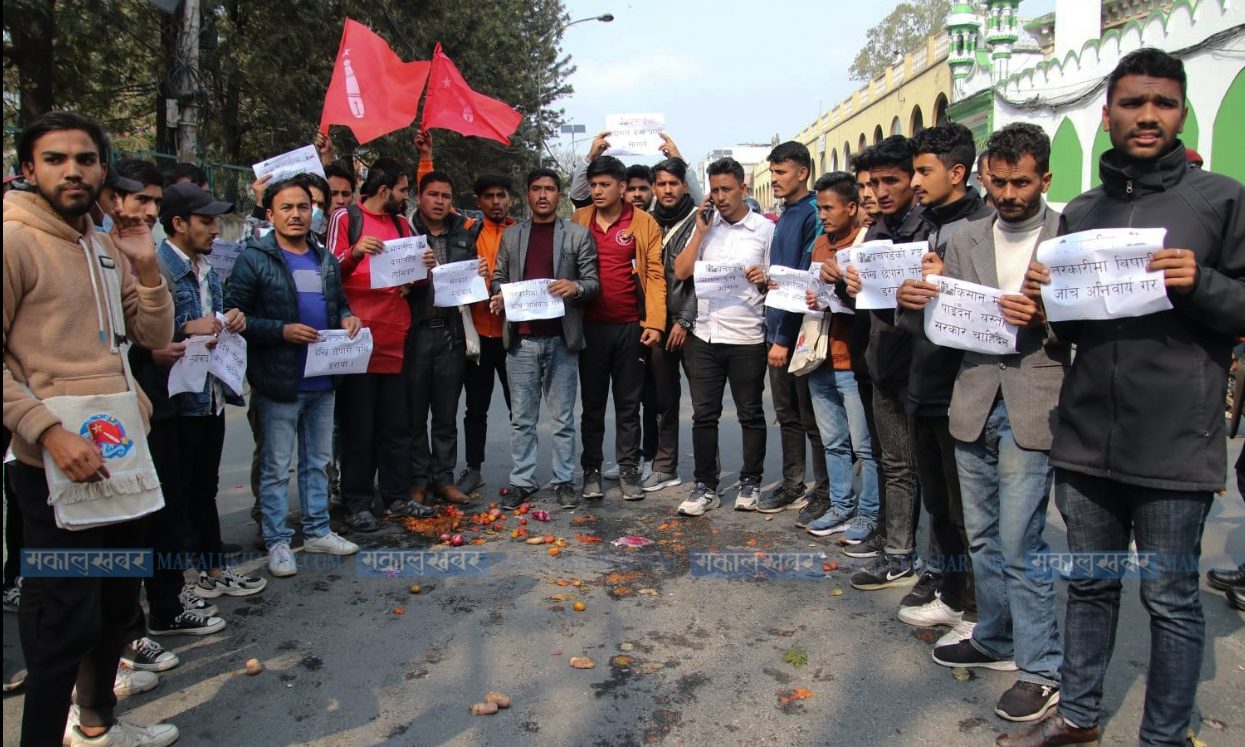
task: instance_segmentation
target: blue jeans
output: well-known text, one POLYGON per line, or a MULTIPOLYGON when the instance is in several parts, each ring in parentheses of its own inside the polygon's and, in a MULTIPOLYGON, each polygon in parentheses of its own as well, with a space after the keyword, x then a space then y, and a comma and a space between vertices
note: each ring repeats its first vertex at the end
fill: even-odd
POLYGON ((876 522, 879 514, 878 470, 873 454, 865 412, 854 373, 850 370, 836 370, 823 366, 807 376, 811 401, 824 449, 829 481, 829 495, 833 510, 851 510, 876 522), (854 486, 853 453, 861 463, 861 492, 856 495, 854 486))
POLYGON ((264 435, 260 456, 260 494, 262 532, 266 546, 291 542, 294 533, 287 525, 289 472, 296 445, 298 452, 298 484, 304 538, 325 536, 329 531, 327 470, 331 462, 335 395, 332 390, 299 393, 296 402, 278 402, 253 392, 251 406, 257 409, 260 427, 264 435))
POLYGON ((506 367, 511 399, 511 439, 513 466, 510 478, 511 485, 529 489, 538 488, 534 476, 538 452, 538 429, 542 394, 548 406, 553 443, 553 484, 570 483, 574 475, 576 435, 574 412, 577 398, 578 376, 578 354, 569 351, 562 337, 544 337, 521 336, 513 341, 507 354, 506 367))
MULTIPOLYGON (((1069 550, 1074 553, 1128 553, 1130 535, 1135 538, 1138 553, 1155 553, 1161 565, 1156 578, 1141 578, 1140 597, 1150 617, 1151 646, 1144 709, 1139 738, 1142 745, 1183 745, 1192 715, 1203 655, 1205 625, 1199 593, 1199 565, 1204 522, 1212 502, 1212 493, 1148 489, 1059 469, 1056 474, 1055 501, 1066 523, 1069 550)), ((1104 676, 1114 647, 1122 583, 1118 578, 1074 578, 1069 581, 1065 629, 1066 653, 1062 667, 1061 714, 1075 725, 1088 726, 1100 723, 1104 676)))
POLYGON ((1000 399, 988 417, 979 440, 971 443, 956 441, 955 451, 963 502, 964 520, 975 579, 978 622, 970 641, 983 653, 998 658, 1015 658, 1021 681, 1058 686, 1061 655, 1053 578, 1041 579, 1031 572, 1029 554, 1050 552, 1043 533, 1053 476, 1047 452, 1022 449, 1014 440, 1005 404, 1000 399))

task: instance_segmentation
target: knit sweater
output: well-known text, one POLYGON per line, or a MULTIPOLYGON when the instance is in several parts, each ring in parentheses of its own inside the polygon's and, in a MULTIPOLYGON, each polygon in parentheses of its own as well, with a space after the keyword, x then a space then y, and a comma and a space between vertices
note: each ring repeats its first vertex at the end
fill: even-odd
MULTIPOLYGON (((113 394, 128 389, 121 356, 109 337, 109 314, 95 288, 105 288, 105 273, 116 272, 120 288, 126 336, 148 350, 168 346, 173 336, 173 301, 163 277, 155 288, 140 286, 131 273, 129 260, 113 245, 108 235, 92 232, 85 236, 63 220, 39 194, 11 192, 3 200, 3 423, 14 435, 11 448, 22 463, 41 468, 43 461, 38 439, 46 429, 62 422, 40 400, 49 396, 113 394), (107 270, 88 248, 93 238, 104 248, 114 267, 107 270)), ((137 392, 145 427, 152 407, 140 388, 137 392)))

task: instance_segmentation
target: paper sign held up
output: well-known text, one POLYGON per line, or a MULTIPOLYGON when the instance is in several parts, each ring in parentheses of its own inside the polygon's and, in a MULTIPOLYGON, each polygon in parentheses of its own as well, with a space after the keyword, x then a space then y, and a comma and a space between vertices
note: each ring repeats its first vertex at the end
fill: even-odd
POLYGON ((736 300, 746 297, 752 284, 748 282, 745 276, 745 267, 741 264, 704 261, 696 261, 694 272, 694 283, 697 298, 702 299, 736 300))
POLYGON ((352 340, 346 330, 319 330, 319 341, 308 345, 304 377, 366 373, 373 348, 372 334, 368 328, 362 328, 352 340))
POLYGON ((228 279, 239 256, 245 248, 245 241, 232 242, 214 239, 212 243, 212 249, 208 256, 208 260, 210 264, 220 277, 222 282, 228 279))
POLYGON ((887 242, 867 242, 851 250, 847 264, 856 268, 862 284, 862 289, 856 299, 856 309, 892 309, 896 307, 896 291, 905 279, 921 280, 921 259, 929 250, 927 241, 910 243, 894 244, 887 242))
POLYGON ((277 181, 303 173, 314 174, 324 178, 325 174, 318 154, 313 145, 308 145, 265 160, 253 165, 253 169, 256 179, 268 174, 272 175, 269 184, 277 181))
POLYGON ((1003 294, 1001 290, 952 278, 930 275, 924 279, 938 287, 939 292, 924 309, 924 327, 927 338, 937 345, 994 355, 1004 355, 1016 352, 1017 328, 1005 322, 997 301, 1003 294))
POLYGON ((370 281, 372 289, 398 286, 428 278, 428 268, 424 265, 423 256, 428 249, 426 236, 414 236, 384 241, 384 251, 370 256, 370 281))
POLYGON ((605 129, 610 132, 608 139, 610 147, 605 154, 617 156, 622 155, 651 155, 660 153, 659 149, 663 142, 660 134, 665 128, 666 119, 664 113, 633 113, 629 114, 606 114, 605 129))
POLYGON ((1146 272, 1146 267, 1153 253, 1162 249, 1166 232, 1165 228, 1114 228, 1077 232, 1042 242, 1037 248, 1036 259, 1048 267, 1052 282, 1042 287, 1042 298, 1047 317, 1052 322, 1071 320, 1098 320, 1140 316, 1172 308, 1161 271, 1146 272))
POLYGON ((502 293, 507 321, 514 322, 559 318, 565 315, 563 299, 550 293, 548 289, 551 279, 533 279, 500 285, 500 289, 502 293))
POLYGON ((484 278, 479 274, 479 260, 467 260, 437 266, 431 271, 434 291, 434 307, 450 307, 488 300, 489 294, 484 278))

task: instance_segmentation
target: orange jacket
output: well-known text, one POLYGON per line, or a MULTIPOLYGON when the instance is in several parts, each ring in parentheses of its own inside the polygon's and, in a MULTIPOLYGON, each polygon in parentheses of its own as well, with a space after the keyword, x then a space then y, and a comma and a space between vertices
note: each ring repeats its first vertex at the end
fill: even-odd
MULTIPOLYGON (((644 297, 645 308, 641 326, 665 332, 667 315, 667 295, 665 273, 662 257, 662 236, 660 228, 654 219, 645 211, 635 208, 631 224, 628 230, 635 239, 636 252, 635 269, 644 297)), ((574 211, 570 221, 590 229, 596 216, 596 206, 590 205, 574 211)))
MULTIPOLYGON (((832 316, 830 332, 829 356, 833 370, 851 370, 851 359, 848 341, 852 324, 852 318, 845 314, 837 314, 832 316)), ((835 255, 839 249, 852 246, 858 232, 863 229, 858 228, 854 229, 841 240, 832 245, 825 234, 819 235, 814 244, 812 258, 814 266, 819 265, 827 259, 835 255)))
MULTIPOLYGON (((502 234, 507 227, 517 222, 513 219, 507 216, 501 224, 484 218, 476 243, 478 256, 487 260, 488 270, 488 277, 492 278, 502 234)), ((471 305, 472 318, 477 332, 481 337, 502 338, 504 322, 501 317, 493 314, 489 310, 489 302, 481 301, 471 305)))

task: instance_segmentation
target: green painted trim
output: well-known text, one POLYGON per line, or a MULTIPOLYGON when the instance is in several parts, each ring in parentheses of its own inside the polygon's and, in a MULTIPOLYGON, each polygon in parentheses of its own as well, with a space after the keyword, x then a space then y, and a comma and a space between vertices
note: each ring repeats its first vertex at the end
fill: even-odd
POLYGON ((1066 116, 1060 124, 1052 141, 1050 161, 1050 167, 1053 177, 1047 197, 1050 202, 1067 203, 1082 193, 1083 159, 1083 150, 1076 131, 1070 120, 1066 116))
POLYGON ((1241 70, 1235 78, 1221 101, 1213 125, 1211 159, 1207 167, 1214 171, 1245 182, 1245 148, 1240 148, 1240 132, 1245 126, 1245 70, 1241 70))

